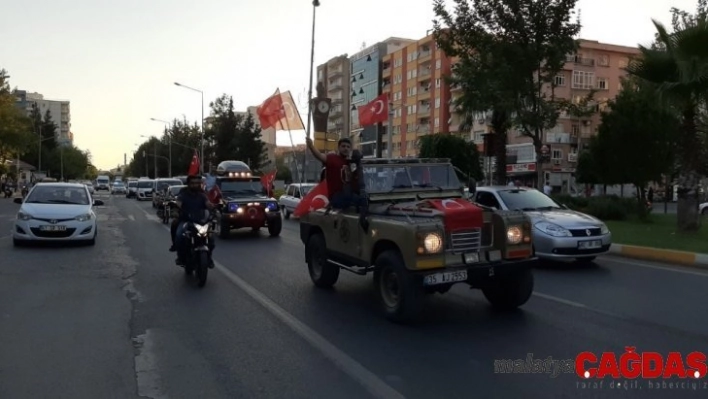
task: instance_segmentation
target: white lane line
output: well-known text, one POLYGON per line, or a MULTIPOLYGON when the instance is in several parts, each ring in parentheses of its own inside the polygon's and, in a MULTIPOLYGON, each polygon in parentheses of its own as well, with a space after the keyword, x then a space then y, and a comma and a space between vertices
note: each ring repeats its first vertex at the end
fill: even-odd
POLYGON ((615 258, 616 257, 600 257, 599 260, 641 267, 659 270, 703 277, 708 277, 708 272, 704 272, 693 270, 688 270, 686 266, 662 266, 633 261, 615 258))
POLYGON ((558 297, 538 292, 533 292, 533 296, 563 304, 574 307, 587 309, 589 307, 580 303, 568 300, 558 297))
MULTIPOLYGON (((264 294, 246 282, 220 263, 215 261, 215 268, 221 272, 228 279, 288 327, 318 350, 346 374, 358 382, 374 396, 383 399, 405 399, 404 395, 397 391, 354 359, 338 348, 321 335, 271 300, 264 294)), ((136 205, 135 206, 149 216, 149 213, 136 205)), ((161 225, 165 230, 170 231, 167 226, 161 225)))
POLYGON ((131 221, 135 221, 135 217, 131 214, 129 214, 128 217, 131 221))

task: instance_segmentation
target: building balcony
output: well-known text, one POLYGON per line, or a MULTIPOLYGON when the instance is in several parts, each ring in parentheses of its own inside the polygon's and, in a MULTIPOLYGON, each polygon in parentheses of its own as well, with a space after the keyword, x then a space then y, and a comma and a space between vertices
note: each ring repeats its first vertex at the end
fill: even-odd
POLYGON ((579 57, 574 55, 570 55, 566 57, 566 62, 573 63, 577 65, 588 66, 595 66, 596 64, 595 60, 596 59, 579 57))
POLYGON ((578 161, 578 154, 576 153, 569 153, 568 156, 568 162, 573 163, 574 163, 578 161))
POLYGON ((429 89, 421 89, 417 94, 418 98, 426 98, 430 97, 430 93, 431 94, 429 89))
POLYGON ((332 118, 336 118, 341 116, 342 114, 342 109, 340 108, 334 108, 330 110, 329 117, 332 118))
POLYGON ((417 76, 417 78, 419 82, 421 81, 428 80, 430 79, 432 74, 431 73, 430 69, 426 68, 422 68, 419 72, 417 76))
POLYGON ((343 75, 343 71, 341 67, 333 70, 329 71, 328 72, 328 78, 334 78, 339 77, 343 75))
POLYGON ((419 106, 417 109, 417 113, 426 115, 426 118, 428 114, 429 115, 431 109, 429 105, 425 106, 419 106))
POLYGON ((384 67, 382 70, 382 78, 389 78, 391 77, 391 73, 393 68, 389 67, 384 67))
POLYGON ((331 99, 332 105, 335 105, 342 104, 343 100, 341 97, 334 97, 332 98, 331 99))
POLYGON ((343 88, 343 87, 342 83, 332 83, 334 84, 329 84, 327 88, 328 92, 338 92, 342 90, 343 88))
POLYGON ((419 53, 418 58, 418 62, 420 63, 431 60, 432 55, 432 51, 428 49, 429 50, 421 51, 419 53))

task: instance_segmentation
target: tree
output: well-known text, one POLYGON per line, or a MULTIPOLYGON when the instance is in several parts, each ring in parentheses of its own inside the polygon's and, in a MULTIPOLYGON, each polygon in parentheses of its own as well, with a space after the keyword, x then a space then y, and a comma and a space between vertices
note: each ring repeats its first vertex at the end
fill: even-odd
POLYGON ((59 178, 63 175, 65 180, 83 179, 86 178, 87 170, 89 163, 87 155, 81 150, 74 146, 60 146, 48 153, 48 165, 52 165, 47 170, 51 171, 52 177, 59 178))
POLYGON ((508 127, 515 127, 525 136, 531 138, 539 156, 542 145, 543 132, 556 126, 559 112, 567 103, 555 97, 555 78, 565 65, 567 55, 575 52, 577 45, 574 38, 580 31, 580 22, 571 22, 577 0, 453 0, 454 12, 447 11, 445 0, 434 0, 434 11, 437 18, 434 22, 436 42, 450 56, 458 57, 459 61, 453 69, 453 81, 461 85, 463 94, 457 105, 468 112, 491 110, 498 118, 494 133, 501 133, 497 140, 505 140, 508 127))
POLYGON ((484 176, 481 168, 479 155, 476 144, 469 142, 458 136, 448 134, 439 133, 419 137, 419 157, 424 158, 449 158, 452 164, 463 172, 467 176, 461 175, 457 171, 458 177, 464 181, 469 177, 480 181, 484 176))
POLYGON ((656 29, 657 44, 648 47, 640 46, 641 56, 632 62, 627 69, 630 74, 649 84, 657 95, 658 99, 681 115, 681 126, 676 137, 677 145, 678 172, 677 189, 678 198, 677 211, 677 222, 679 231, 697 231, 700 227, 700 217, 698 213, 700 174, 706 174, 706 156, 705 135, 698 128, 701 113, 705 112, 708 95, 708 54, 705 43, 708 43, 708 25, 706 0, 700 0, 695 15, 672 8, 673 20, 673 33, 658 21, 653 21, 656 29))
POLYGON ((8 159, 15 158, 22 154, 27 148, 31 138, 30 133, 31 127, 28 119, 15 105, 15 98, 9 84, 9 77, 7 73, 4 69, 0 69, 0 165, 4 165, 8 159))
MULTIPOLYGON (((158 147, 158 155, 169 159, 171 146, 172 164, 171 176, 186 175, 188 171, 195 152, 198 152, 201 135, 201 130, 197 123, 191 124, 184 118, 181 120, 175 119, 166 130, 158 147)), ((169 175, 167 169, 162 167, 167 165, 162 157, 162 161, 158 161, 158 170, 161 176, 169 175)), ((208 166, 208 161, 204 164, 208 166)), ((209 169, 205 167, 205 170, 209 169)))
POLYGON ((285 164, 283 156, 277 156, 275 161, 275 166, 277 171, 276 174, 276 180, 281 180, 288 184, 293 181, 292 173, 289 167, 285 164))
POLYGON ((261 139, 261 130, 250 114, 244 116, 235 114, 233 104, 233 98, 227 95, 223 95, 210 104, 212 120, 205 134, 206 141, 210 143, 208 153, 211 154, 210 163, 216 164, 224 160, 239 160, 245 162, 255 171, 260 171, 269 164, 265 143, 261 139))

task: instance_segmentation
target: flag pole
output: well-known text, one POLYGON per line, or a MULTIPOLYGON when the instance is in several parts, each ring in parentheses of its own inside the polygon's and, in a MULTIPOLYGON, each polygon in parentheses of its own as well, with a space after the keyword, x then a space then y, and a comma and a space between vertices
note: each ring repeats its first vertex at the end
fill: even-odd
MULTIPOLYGON (((314 61, 315 39, 316 17, 316 9, 320 4, 319 0, 313 0, 312 21, 311 47, 310 62, 309 86, 308 95, 308 114, 306 130, 306 137, 310 138, 311 132, 312 111, 313 113, 312 104, 313 79, 314 71, 314 61)), ((306 148, 303 158, 303 166, 301 183, 306 181, 307 157, 307 150, 306 148)))
MULTIPOLYGON (((282 126, 282 119, 278 121, 278 124, 281 128, 281 130, 285 130, 288 132, 291 143, 291 147, 293 152, 293 159, 295 163, 296 175, 299 179, 299 183, 302 183, 302 180, 300 180, 300 170, 297 158, 297 152, 294 143, 292 135, 290 126, 288 120, 287 113, 285 119, 287 127, 282 126)), ((278 94, 282 96, 282 93, 278 94)), ((298 115, 299 117, 299 112, 298 115)))

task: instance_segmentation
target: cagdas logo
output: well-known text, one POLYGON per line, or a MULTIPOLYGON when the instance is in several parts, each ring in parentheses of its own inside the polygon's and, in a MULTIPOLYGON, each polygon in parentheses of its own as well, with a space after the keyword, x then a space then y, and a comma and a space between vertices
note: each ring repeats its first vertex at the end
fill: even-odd
POLYGON ((701 352, 691 352, 684 357, 678 352, 669 352, 665 358, 659 352, 649 352, 637 353, 635 347, 626 347, 624 352, 618 359, 615 353, 605 352, 599 357, 591 352, 582 352, 575 358, 575 371, 578 376, 585 379, 594 378, 601 379, 607 377, 633 379, 639 378, 650 379, 661 378, 665 379, 672 378, 704 378, 708 371, 706 354, 701 352))

